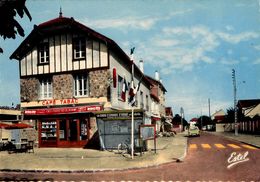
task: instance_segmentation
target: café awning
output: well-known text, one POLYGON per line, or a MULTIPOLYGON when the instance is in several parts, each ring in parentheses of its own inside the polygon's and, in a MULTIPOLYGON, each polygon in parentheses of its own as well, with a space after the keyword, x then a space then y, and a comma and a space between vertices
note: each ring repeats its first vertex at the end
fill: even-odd
POLYGON ((16 123, 10 124, 0 123, 0 128, 5 129, 17 129, 32 128, 33 126, 32 125, 24 123, 16 123))
POLYGON ((92 106, 87 106, 69 107, 51 108, 33 109, 29 109, 24 111, 24 115, 48 115, 65 114, 82 113, 94 112, 103 110, 103 107, 99 105, 90 105, 92 106))

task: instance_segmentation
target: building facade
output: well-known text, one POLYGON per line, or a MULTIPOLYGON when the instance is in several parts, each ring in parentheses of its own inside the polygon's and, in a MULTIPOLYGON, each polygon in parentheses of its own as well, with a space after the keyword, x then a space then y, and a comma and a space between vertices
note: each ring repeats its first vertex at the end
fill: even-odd
POLYGON ((238 128, 239 132, 246 133, 255 134, 259 134, 260 132, 260 99, 250 99, 246 100, 238 100, 238 104, 237 105, 239 114, 240 112, 242 113, 244 117, 240 118, 238 116, 238 128))
POLYGON ((159 73, 156 70, 154 78, 151 77, 146 75, 146 77, 149 81, 151 84, 151 90, 150 94, 151 100, 151 118, 152 124, 156 124, 156 131, 158 132, 163 131, 162 122, 162 120, 164 120, 166 116, 165 107, 166 109, 165 102, 165 96, 166 90, 162 83, 162 82, 160 79, 159 73))
MULTIPOLYGON (((98 132, 95 115, 95 111, 130 109, 127 99, 122 99, 122 91, 123 83, 126 82, 129 87, 132 76, 131 71, 134 66, 134 79, 135 83, 141 82, 136 104, 133 108, 143 108, 143 105, 147 106, 145 109, 148 124, 151 115, 150 108, 150 82, 146 79, 141 79, 143 74, 136 65, 132 63, 129 57, 114 41, 103 35, 76 21, 72 18, 63 17, 61 13, 59 17, 35 26, 32 31, 13 53, 10 58, 18 60, 20 75, 20 92, 22 113, 25 119, 34 119, 38 124, 38 133, 39 147, 88 147, 88 144, 97 139, 95 137, 98 132)), ((128 92, 125 97, 128 98, 128 92)))

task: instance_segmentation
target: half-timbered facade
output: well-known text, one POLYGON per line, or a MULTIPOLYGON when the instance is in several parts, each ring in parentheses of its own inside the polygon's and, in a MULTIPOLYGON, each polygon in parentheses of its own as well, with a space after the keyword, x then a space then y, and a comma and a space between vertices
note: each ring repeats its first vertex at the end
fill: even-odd
MULTIPOLYGON (((94 112, 104 110, 116 110, 129 109, 130 107, 127 101, 121 98, 122 84, 125 79, 129 85, 131 78, 131 69, 132 63, 127 55, 114 41, 76 21, 72 18, 67 18, 60 15, 59 17, 36 26, 28 36, 19 46, 9 58, 19 60, 20 78, 20 87, 21 105, 23 112, 25 118, 35 119, 38 123, 39 137, 39 147, 80 147, 87 146, 97 133, 97 127, 94 112)), ((150 105, 150 84, 147 79, 142 79, 140 89, 143 94, 141 99, 139 94, 137 100, 143 99, 146 105, 150 105)), ((134 63, 134 81, 137 83, 144 75, 134 63)), ((150 111, 148 106, 146 112, 146 116, 150 118, 150 111)), ((138 101, 134 108, 140 108, 141 104, 138 101)))

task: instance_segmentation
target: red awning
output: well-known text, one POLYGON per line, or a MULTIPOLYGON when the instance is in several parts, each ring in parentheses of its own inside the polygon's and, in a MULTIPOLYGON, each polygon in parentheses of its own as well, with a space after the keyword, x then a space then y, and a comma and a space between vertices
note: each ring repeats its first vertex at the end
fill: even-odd
POLYGON ((34 126, 24 123, 18 123, 10 124, 0 123, 0 128, 5 129, 22 129, 27 128, 31 128, 34 126))
POLYGON ((151 117, 152 121, 160 121, 161 119, 162 118, 156 117, 151 117))
POLYGON ((0 124, 0 128, 5 128, 9 126, 9 124, 1 123, 0 124))
POLYGON ((31 128, 34 126, 24 123, 15 123, 17 124, 12 124, 7 126, 6 129, 22 129, 27 128, 31 128))
POLYGON ((48 115, 63 114, 67 114, 80 113, 93 112, 100 111, 104 108, 101 106, 80 106, 78 107, 71 107, 53 108, 36 109, 26 110, 24 111, 24 115, 48 115))

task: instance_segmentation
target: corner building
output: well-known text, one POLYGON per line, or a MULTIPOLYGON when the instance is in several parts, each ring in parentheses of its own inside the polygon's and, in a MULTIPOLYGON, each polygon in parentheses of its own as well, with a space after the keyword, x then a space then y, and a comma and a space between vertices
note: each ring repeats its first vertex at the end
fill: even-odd
MULTIPOLYGON (((20 75, 20 92, 21 106, 24 119, 32 119, 37 122, 38 130, 38 139, 39 147, 91 147, 98 145, 98 130, 95 116, 95 112, 106 110, 119 110, 130 109, 127 100, 121 99, 121 94, 124 78, 130 85, 131 77, 131 70, 132 64, 129 57, 114 41, 76 21, 72 18, 67 18, 60 15, 59 17, 35 26, 32 31, 12 54, 10 59, 18 59, 20 75)), ((137 102, 135 106, 136 109, 141 109, 144 104, 148 106, 145 108, 146 124, 150 124, 150 90, 150 84, 148 80, 144 78, 141 83, 140 88, 142 95, 137 94, 137 100, 143 100, 143 103, 137 102)), ((136 84, 144 75, 134 63, 134 80, 136 84)))

